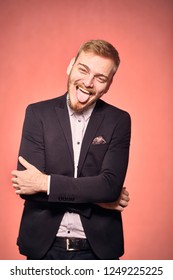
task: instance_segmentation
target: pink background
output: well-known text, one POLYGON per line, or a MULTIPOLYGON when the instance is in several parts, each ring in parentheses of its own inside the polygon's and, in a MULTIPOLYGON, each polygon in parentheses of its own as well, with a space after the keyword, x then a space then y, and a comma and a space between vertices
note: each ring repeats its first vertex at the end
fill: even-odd
POLYGON ((104 96, 104 100, 130 112, 133 121, 132 132, 132 140, 130 156, 130 162, 125 184, 130 192, 131 201, 129 207, 123 212, 125 240, 125 253, 122 259, 173 259, 173 199, 172 140, 173 136, 172 123, 172 107, 173 103, 172 72, 173 57, 172 52, 173 0, 105 0, 77 1, 65 0, 0 0, 0 98, 0 209, 0 259, 24 259, 19 253, 16 244, 16 239, 23 206, 23 201, 15 195, 11 185, 11 171, 16 168, 17 158, 25 109, 28 104, 41 100, 52 98, 63 94, 66 90, 66 68, 70 60, 75 54, 81 44, 88 39, 99 38, 106 39, 116 46, 120 53, 121 59, 121 64, 110 91, 104 96))

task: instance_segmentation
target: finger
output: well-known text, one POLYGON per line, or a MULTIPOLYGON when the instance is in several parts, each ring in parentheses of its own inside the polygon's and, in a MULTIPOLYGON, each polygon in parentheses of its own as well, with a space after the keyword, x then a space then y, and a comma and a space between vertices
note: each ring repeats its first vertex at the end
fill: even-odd
POLYGON ((18 181, 17 177, 14 177, 10 180, 14 183, 17 183, 18 181))
POLYGON ((125 208, 120 205, 119 204, 116 208, 116 210, 122 212, 124 209, 125 208))
POLYGON ((120 200, 119 203, 120 206, 124 207, 128 206, 128 201, 124 200, 120 200))
POLYGON ((18 175, 18 170, 14 170, 11 172, 12 176, 13 176, 17 177, 18 175))
POLYGON ((129 193, 124 187, 121 192, 121 196, 125 195, 128 196, 129 196, 129 193))
POLYGON ((13 188, 16 190, 20 190, 20 188, 17 184, 13 184, 13 188))
POLYGON ((32 165, 26 160, 21 156, 19 156, 19 162, 27 169, 32 169, 35 167, 32 165))
POLYGON ((122 193, 121 199, 128 201, 130 200, 130 199, 129 195, 123 194, 122 193))
POLYGON ((129 195, 129 192, 124 188, 123 187, 122 193, 126 195, 129 195))
POLYGON ((124 192, 124 194, 129 195, 129 193, 126 189, 124 192))
POLYGON ((22 193, 20 189, 16 189, 15 192, 17 195, 21 195, 22 193))
POLYGON ((12 187, 17 190, 19 189, 19 185, 17 181, 17 178, 13 178, 12 181, 12 187))

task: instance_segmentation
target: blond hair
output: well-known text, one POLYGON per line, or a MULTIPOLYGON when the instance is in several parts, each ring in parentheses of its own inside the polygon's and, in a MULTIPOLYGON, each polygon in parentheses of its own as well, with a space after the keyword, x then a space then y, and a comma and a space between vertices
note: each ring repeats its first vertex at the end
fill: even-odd
POLYGON ((112 59, 114 61, 116 69, 116 71, 120 63, 119 53, 118 52, 113 45, 108 42, 104 40, 92 40, 88 41, 81 46, 77 54, 76 59, 76 61, 82 51, 86 52, 90 52, 95 53, 95 54, 103 57, 112 59))

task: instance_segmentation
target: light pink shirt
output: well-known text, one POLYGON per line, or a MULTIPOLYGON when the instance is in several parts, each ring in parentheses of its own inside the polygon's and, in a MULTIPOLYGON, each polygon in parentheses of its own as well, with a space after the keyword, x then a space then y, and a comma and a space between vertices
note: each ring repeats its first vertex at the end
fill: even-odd
MULTIPOLYGON (((72 135, 73 148, 74 154, 74 178, 78 177, 77 176, 78 164, 82 142, 84 135, 86 129, 91 115, 94 108, 95 104, 93 104, 86 110, 82 113, 75 113, 68 105, 68 108, 70 120, 72 135)), ((83 227, 80 218, 79 214, 66 212, 63 218, 56 236, 63 237, 71 237, 82 238, 86 238, 83 227)))

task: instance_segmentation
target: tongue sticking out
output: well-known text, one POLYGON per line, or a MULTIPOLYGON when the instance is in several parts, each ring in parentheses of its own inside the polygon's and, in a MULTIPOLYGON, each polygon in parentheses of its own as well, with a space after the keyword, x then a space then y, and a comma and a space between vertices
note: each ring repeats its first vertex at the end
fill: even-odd
POLYGON ((78 88, 77 88, 76 92, 77 94, 77 98, 80 103, 85 103, 89 100, 90 96, 90 94, 88 93, 83 92, 83 91, 78 88))

